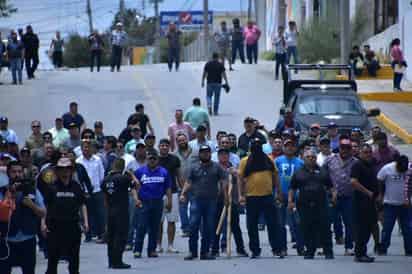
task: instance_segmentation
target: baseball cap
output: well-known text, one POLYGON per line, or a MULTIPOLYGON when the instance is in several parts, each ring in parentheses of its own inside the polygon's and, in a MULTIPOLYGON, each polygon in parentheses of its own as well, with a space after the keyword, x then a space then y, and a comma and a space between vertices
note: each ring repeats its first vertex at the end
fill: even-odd
POLYGON ((274 138, 279 138, 281 137, 276 130, 271 130, 268 135, 269 137, 274 138))
POLYGON ((284 144, 285 146, 289 144, 295 145, 293 144, 295 144, 294 140, 290 139, 286 139, 284 142, 284 144))
POLYGON ((324 137, 320 139, 320 144, 330 144, 330 139, 326 137, 324 137))
POLYGON ((229 154, 230 153, 229 149, 224 148, 220 148, 218 151, 218 154, 225 153, 229 154))
POLYGON ((328 125, 328 129, 334 128, 338 128, 337 127, 336 123, 332 122, 331 121, 328 125))
POLYGON ((115 24, 117 25, 115 26, 123 26, 123 23, 119 22, 115 24))
POLYGON ((72 167, 73 165, 72 161, 68 158, 60 158, 57 163, 56 167, 59 168, 72 167))
POLYGON ((76 127, 77 129, 77 124, 73 122, 69 124, 68 127, 71 128, 75 128, 76 127))
POLYGON ((0 123, 8 123, 8 118, 6 116, 2 116, 1 118, 0 116, 0 123))
POLYGON ((303 157, 311 156, 315 156, 316 158, 317 154, 317 153, 315 149, 311 148, 305 150, 303 155, 305 156, 303 157))
POLYGON ((211 152, 211 148, 207 145, 201 145, 199 149, 199 152, 207 151, 211 152))
POLYGON ((286 129, 282 132, 282 136, 283 135, 295 136, 295 133, 293 129, 289 128, 290 129, 286 129))
POLYGON ((359 128, 352 128, 351 132, 359 132, 360 134, 361 130, 360 128, 359 128))
POLYGON ((103 123, 101 121, 97 121, 94 123, 94 127, 97 128, 102 128, 103 127, 103 123))
POLYGON ((58 117, 54 120, 57 121, 63 121, 62 117, 58 117))
POLYGON ((153 157, 158 158, 158 152, 156 150, 152 149, 153 150, 148 150, 146 153, 146 155, 148 158, 153 157))
POLYGON ((31 151, 30 150, 28 147, 24 147, 20 150, 20 154, 26 153, 30 154, 31 151))
POLYGON ((144 148, 146 146, 145 143, 141 142, 139 142, 136 144, 136 148, 143 146, 144 148))
POLYGON ((339 142, 340 145, 343 146, 351 146, 351 140, 346 138, 345 139, 341 139, 339 142))
POLYGON ((251 117, 247 117, 244 119, 244 123, 254 123, 255 121, 255 119, 251 117))
POLYGON ((311 124, 310 128, 312 129, 317 128, 315 129, 320 129, 320 127, 321 129, 320 124, 316 123, 312 124, 311 124))
POLYGON ((154 139, 155 137, 155 135, 151 133, 147 133, 145 136, 145 139, 154 139))

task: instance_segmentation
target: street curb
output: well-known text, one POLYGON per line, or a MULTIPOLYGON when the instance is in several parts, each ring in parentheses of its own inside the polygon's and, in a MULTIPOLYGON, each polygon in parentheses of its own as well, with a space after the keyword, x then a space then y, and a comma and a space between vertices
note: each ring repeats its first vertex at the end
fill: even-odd
POLYGON ((412 92, 367 92, 363 93, 358 93, 359 97, 363 100, 370 101, 380 101, 387 102, 408 103, 412 103, 412 92))
POLYGON ((404 129, 399 125, 383 113, 381 113, 377 118, 378 121, 383 124, 383 126, 393 133, 401 139, 407 144, 412 144, 412 135, 408 131, 404 129))

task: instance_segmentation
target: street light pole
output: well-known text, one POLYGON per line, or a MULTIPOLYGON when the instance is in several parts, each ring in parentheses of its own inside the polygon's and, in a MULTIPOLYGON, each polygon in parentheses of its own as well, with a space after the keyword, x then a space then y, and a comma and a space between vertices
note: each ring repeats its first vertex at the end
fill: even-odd
POLYGON ((203 3, 203 19, 204 37, 204 48, 205 60, 208 60, 209 42, 209 15, 208 0, 204 0, 203 3))
POLYGON ((347 57, 348 59, 351 44, 350 27, 350 5, 349 1, 345 0, 340 0, 340 43, 341 51, 340 49, 341 57, 341 64, 346 64, 347 62, 347 57))
POLYGON ((88 16, 89 30, 90 33, 93 33, 93 24, 92 13, 91 4, 91 0, 87 0, 86 5, 86 12, 88 16))
POLYGON ((159 6, 159 2, 158 0, 154 0, 154 8, 156 21, 156 25, 155 44, 155 63, 160 63, 160 25, 159 6))

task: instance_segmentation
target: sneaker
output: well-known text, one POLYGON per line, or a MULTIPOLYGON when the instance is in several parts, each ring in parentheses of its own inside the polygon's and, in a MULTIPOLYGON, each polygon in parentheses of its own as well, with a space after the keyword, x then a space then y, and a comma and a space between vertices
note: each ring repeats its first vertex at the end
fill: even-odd
POLYGON ((350 249, 345 249, 344 256, 354 256, 354 252, 350 249))
POLYGON ((314 259, 314 255, 312 254, 306 254, 304 257, 305 260, 313 260, 314 259))
POLYGON ((172 246, 169 246, 167 250, 167 253, 174 253, 175 254, 180 252, 172 246))
POLYGON ((264 231, 265 229, 265 225, 263 224, 258 224, 258 230, 260 231, 264 231))
POLYGON ((200 260, 215 260, 216 258, 217 257, 210 255, 212 254, 202 254, 204 255, 200 255, 200 260))
POLYGON ((106 242, 104 238, 99 238, 98 239, 97 238, 95 242, 97 243, 95 244, 105 244, 106 242))
POLYGON ((211 254, 211 256, 216 257, 220 257, 220 255, 219 251, 212 251, 211 254))
POLYGON ((279 257, 282 258, 286 257, 288 255, 286 250, 284 250, 280 252, 279 257))
POLYGON ((208 112, 210 116, 214 113, 212 113, 212 108, 210 107, 208 107, 208 112))
POLYGON ((252 253, 250 257, 252 259, 256 259, 260 257, 260 254, 258 253, 252 253))
POLYGON ((112 265, 111 268, 114 269, 130 269, 131 267, 131 265, 123 263, 116 265, 112 265))
POLYGON ((193 260, 198 258, 199 257, 195 254, 190 253, 190 254, 185 257, 184 256, 184 260, 188 261, 193 260))
POLYGON ((355 262, 364 263, 373 263, 375 259, 371 257, 364 255, 366 256, 356 257, 354 259, 355 262))
POLYGON ((152 252, 148 254, 148 257, 151 258, 158 258, 159 256, 157 252, 152 252))
POLYGON ((133 257, 137 259, 137 258, 141 258, 142 256, 141 252, 134 252, 133 255, 133 257))
POLYGON ((325 257, 326 260, 330 260, 334 259, 334 257, 333 253, 328 253, 330 254, 326 254, 325 257))
POLYGON ((164 252, 163 248, 158 246, 156 249, 156 252, 159 253, 163 253, 164 252))
POLYGON ((132 249, 132 245, 128 244, 125 246, 125 251, 131 251, 132 249))
POLYGON ((377 252, 378 255, 381 256, 387 256, 387 251, 382 249, 379 249, 377 252))
POLYGON ((304 256, 305 252, 304 249, 300 248, 298 249, 297 250, 297 255, 300 256, 304 256))
POLYGON ((183 232, 181 235, 181 237, 186 238, 190 237, 190 233, 188 232, 183 232))

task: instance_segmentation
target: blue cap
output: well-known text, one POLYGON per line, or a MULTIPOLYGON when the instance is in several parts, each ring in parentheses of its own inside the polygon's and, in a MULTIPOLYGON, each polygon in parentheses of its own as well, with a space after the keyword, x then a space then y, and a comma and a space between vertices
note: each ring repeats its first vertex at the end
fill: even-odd
POLYGON ((328 125, 328 129, 333 128, 337 128, 337 127, 336 123, 332 122, 331 121, 328 125))

